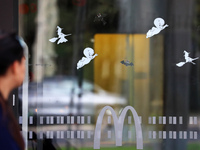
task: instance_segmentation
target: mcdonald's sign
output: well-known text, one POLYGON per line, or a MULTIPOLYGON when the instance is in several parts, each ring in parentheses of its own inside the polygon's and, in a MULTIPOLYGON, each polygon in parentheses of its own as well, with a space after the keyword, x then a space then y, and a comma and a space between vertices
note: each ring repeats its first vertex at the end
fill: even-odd
POLYGON ((122 136, 123 128, 125 117, 127 113, 128 109, 129 110, 132 112, 134 121, 135 123, 136 135, 137 149, 143 149, 143 139, 141 125, 138 115, 134 108, 131 106, 126 106, 123 110, 118 118, 115 112, 112 107, 108 106, 105 106, 101 111, 99 114, 96 125, 94 136, 94 143, 93 148, 96 149, 100 149, 101 130, 101 127, 104 115, 105 115, 106 110, 110 110, 114 121, 114 126, 115 134, 116 146, 122 146, 122 136))

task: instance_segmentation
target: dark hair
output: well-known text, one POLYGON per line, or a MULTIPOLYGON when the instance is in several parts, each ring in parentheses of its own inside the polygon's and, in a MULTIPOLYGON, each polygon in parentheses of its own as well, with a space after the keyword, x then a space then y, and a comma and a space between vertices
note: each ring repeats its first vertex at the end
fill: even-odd
POLYGON ((13 62, 17 60, 17 61, 21 61, 24 54, 23 48, 20 43, 16 34, 2 34, 4 35, 0 35, 0 75, 4 75, 9 67, 13 62))
MULTIPOLYGON (((22 59, 24 55, 24 50, 18 39, 18 36, 15 34, 2 34, 4 35, 0 35, 0 76, 4 75, 9 67, 13 62, 17 60, 17 61, 21 62, 22 59)), ((13 114, 12 110, 8 102, 9 101, 4 100, 0 90, 0 106, 2 109, 3 119, 3 123, 6 123, 7 122, 8 129, 13 138, 16 142, 20 148, 22 150, 24 150, 24 141, 20 132, 20 128, 18 123, 17 123, 16 119, 13 114)))

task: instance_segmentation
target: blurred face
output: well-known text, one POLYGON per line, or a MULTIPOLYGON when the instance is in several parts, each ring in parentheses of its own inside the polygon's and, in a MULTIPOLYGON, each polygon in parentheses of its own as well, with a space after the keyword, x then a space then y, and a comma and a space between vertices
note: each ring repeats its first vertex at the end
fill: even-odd
POLYGON ((25 57, 23 57, 21 61, 22 62, 16 61, 15 61, 13 65, 14 65, 14 71, 15 69, 14 73, 15 71, 14 76, 16 82, 16 86, 20 86, 23 82, 25 75, 25 57))

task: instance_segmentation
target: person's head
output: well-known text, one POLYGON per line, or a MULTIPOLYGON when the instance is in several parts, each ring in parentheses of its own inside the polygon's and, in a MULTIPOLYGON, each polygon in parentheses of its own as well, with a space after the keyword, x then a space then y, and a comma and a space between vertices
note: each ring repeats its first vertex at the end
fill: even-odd
POLYGON ((21 85, 24 79, 25 73, 25 65, 24 48, 21 39, 15 34, 2 34, 4 35, 0 35, 0 77, 9 77, 13 82, 13 88, 17 87, 17 86, 21 85))
MULTIPOLYGON (((2 82, 9 81, 7 86, 9 86, 9 90, 11 90, 16 87, 22 84, 25 74, 25 50, 27 47, 26 45, 20 37, 15 34, 0 34, 0 81, 2 82)), ((21 150, 24 150, 24 142, 22 137, 20 133, 20 129, 17 122, 7 101, 3 100, 2 91, 0 91, 0 108, 2 109, 3 119, 4 120, 0 120, 0 124, 4 124, 3 123, 7 126, 10 133, 14 139, 17 143, 21 150), (7 121, 4 121, 6 117, 7 121)))

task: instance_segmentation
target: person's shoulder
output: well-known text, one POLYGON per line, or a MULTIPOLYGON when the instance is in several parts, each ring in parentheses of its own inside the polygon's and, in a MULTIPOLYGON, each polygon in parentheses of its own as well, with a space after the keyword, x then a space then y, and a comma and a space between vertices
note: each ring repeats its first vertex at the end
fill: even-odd
POLYGON ((7 121, 5 120, 4 119, 2 111, 2 108, 0 104, 0 134, 1 132, 0 137, 0 150, 2 149, 9 150, 19 150, 19 148, 15 141, 13 139, 7 127, 7 121))
POLYGON ((7 120, 6 116, 4 116, 2 105, 0 103, 0 126, 2 130, 2 127, 6 127, 7 125, 7 120))
POLYGON ((0 126, 2 126, 3 122, 3 113, 1 103, 0 105, 0 126))
POLYGON ((0 103, 0 118, 2 118, 2 113, 3 115, 2 109, 2 105, 0 103))

